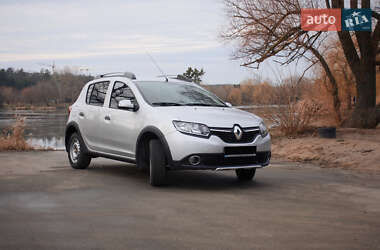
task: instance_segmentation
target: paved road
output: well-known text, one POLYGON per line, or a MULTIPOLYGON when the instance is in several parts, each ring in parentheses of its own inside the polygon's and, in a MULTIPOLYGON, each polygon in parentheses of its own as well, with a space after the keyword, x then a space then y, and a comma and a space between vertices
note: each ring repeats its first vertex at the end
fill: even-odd
POLYGON ((68 166, 65 154, 61 152, 32 152, 28 153, 0 153, 0 249, 276 249, 380 249, 380 175, 359 174, 315 167, 280 163, 258 171, 255 182, 247 183, 238 183, 233 172, 199 172, 195 171, 171 172, 169 179, 170 185, 163 188, 154 188, 148 185, 146 176, 135 168, 126 164, 105 160, 96 159, 88 170, 73 170, 68 166))

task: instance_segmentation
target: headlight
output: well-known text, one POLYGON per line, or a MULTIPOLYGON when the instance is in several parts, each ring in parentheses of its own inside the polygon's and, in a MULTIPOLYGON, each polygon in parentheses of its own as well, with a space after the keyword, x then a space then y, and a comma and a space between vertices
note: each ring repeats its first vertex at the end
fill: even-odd
POLYGON ((206 125, 202 124, 189 122, 177 121, 173 121, 173 123, 175 127, 178 131, 183 133, 188 134, 205 137, 208 137, 210 133, 210 131, 208 127, 206 125))
POLYGON ((264 123, 262 121, 259 125, 260 133, 262 137, 264 137, 268 135, 268 131, 264 123))

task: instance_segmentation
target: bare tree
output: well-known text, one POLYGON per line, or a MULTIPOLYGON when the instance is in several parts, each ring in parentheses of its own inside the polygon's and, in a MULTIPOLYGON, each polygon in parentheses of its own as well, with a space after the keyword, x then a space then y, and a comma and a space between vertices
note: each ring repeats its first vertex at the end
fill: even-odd
POLYGON ((8 105, 17 103, 17 102, 21 101, 19 95, 19 91, 11 87, 7 87, 4 86, 0 87, 0 92, 1 92, 3 97, 3 101, 8 105))
MULTIPOLYGON (((350 125, 356 127, 372 128, 376 126, 379 121, 376 116, 376 57, 380 40, 380 14, 373 10, 372 13, 373 13, 372 17, 377 20, 374 30, 372 32, 360 31, 351 32, 347 31, 341 31, 337 33, 342 46, 346 59, 355 78, 356 82, 357 100, 357 104, 351 118, 350 125), (353 35, 357 42, 357 46, 355 46, 353 35)), ((328 8, 346 8, 344 0, 331 0, 331 5, 329 0, 326 0, 326 4, 328 8)), ((371 8, 370 0, 362 0, 360 8, 371 8)), ((350 0, 350 8, 358 8, 358 0, 350 0)))
POLYGON ((242 99, 241 90, 238 88, 232 88, 227 98, 227 100, 233 104, 234 105, 241 105, 242 103, 242 99))
MULTIPOLYGON (((330 67, 325 58, 321 45, 328 36, 328 32, 305 31, 301 29, 300 18, 301 8, 321 8, 325 7, 344 8, 344 0, 332 0, 332 5, 328 0, 324 1, 300 0, 226 0, 227 11, 230 22, 222 36, 225 40, 237 41, 237 49, 234 54, 234 58, 243 60, 242 66, 258 68, 263 61, 274 56, 277 62, 285 65, 303 58, 310 62, 310 66, 306 70, 318 63, 322 66, 329 80, 336 120, 339 124, 342 119, 340 115, 340 105, 338 85, 330 67)), ((352 34, 346 31, 338 32, 346 58, 355 77, 358 96, 358 104, 354 113, 352 126, 359 127, 376 127, 376 122, 370 114, 374 114, 376 86, 375 77, 375 48, 379 45, 380 33, 380 22, 378 22, 373 32, 356 32, 352 34), (356 36, 358 41, 358 49, 352 41, 352 36, 356 36), (356 50, 360 50, 360 58, 356 50)), ((362 8, 369 8, 370 0, 362 0, 362 8)), ((351 0, 351 7, 357 6, 357 1, 351 0)), ((379 14, 374 11, 373 17, 378 20, 379 14)))
MULTIPOLYGON (((356 96, 355 79, 344 55, 343 49, 338 38, 326 44, 327 51, 325 55, 326 60, 332 69, 335 77, 338 83, 340 96, 339 96, 342 103, 349 112, 352 110, 352 105, 353 97, 356 96)), ((323 79, 325 78, 325 72, 319 67, 317 67, 317 74, 318 78, 323 79)))

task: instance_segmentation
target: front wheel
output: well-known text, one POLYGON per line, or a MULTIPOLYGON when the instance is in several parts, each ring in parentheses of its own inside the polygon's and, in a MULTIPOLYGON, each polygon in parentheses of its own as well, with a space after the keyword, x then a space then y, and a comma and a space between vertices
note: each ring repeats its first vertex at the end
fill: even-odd
POLYGON ((88 167, 91 161, 91 157, 85 154, 84 149, 85 147, 83 141, 80 136, 76 133, 75 133, 73 134, 72 134, 69 140, 69 150, 68 155, 71 166, 75 169, 84 169, 88 167))
POLYGON ((150 180, 150 184, 153 186, 160 186, 165 184, 166 182, 166 160, 164 151, 161 142, 157 139, 152 139, 149 143, 149 154, 150 180))
POLYGON ((256 169, 257 168, 253 168, 249 169, 239 169, 235 170, 237 176, 240 181, 248 181, 252 180, 255 175, 256 169))

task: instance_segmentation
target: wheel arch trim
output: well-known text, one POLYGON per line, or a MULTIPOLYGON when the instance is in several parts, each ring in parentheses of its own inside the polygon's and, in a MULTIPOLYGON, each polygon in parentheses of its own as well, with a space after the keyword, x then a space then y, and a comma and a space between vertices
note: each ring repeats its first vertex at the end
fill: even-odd
POLYGON ((141 131, 137 139, 136 144, 136 159, 138 159, 139 155, 139 145, 142 139, 145 134, 150 133, 154 134, 160 141, 163 146, 163 148, 169 164, 171 165, 172 161, 173 163, 171 152, 168 144, 166 139, 164 135, 157 127, 153 126, 147 126, 141 131))
POLYGON ((66 126, 65 133, 65 149, 67 153, 69 150, 68 145, 70 137, 72 133, 72 129, 74 129, 77 134, 78 132, 78 134, 82 140, 84 144, 85 148, 85 152, 89 152, 88 148, 80 131, 79 126, 75 121, 71 121, 73 122, 69 122, 66 126))

